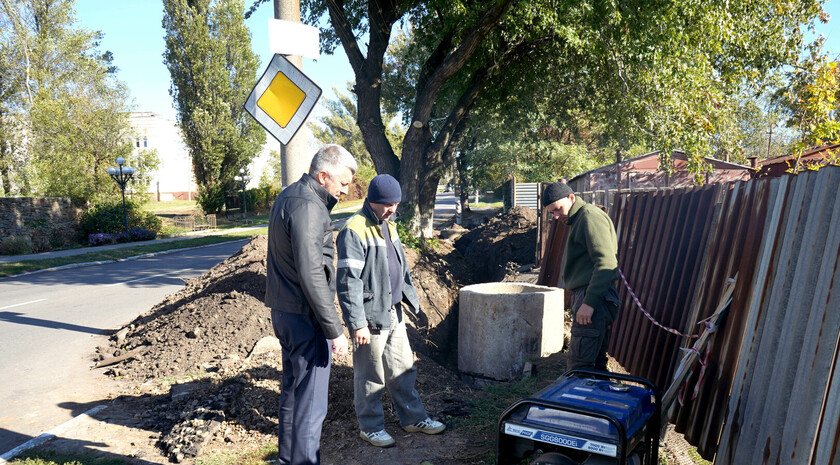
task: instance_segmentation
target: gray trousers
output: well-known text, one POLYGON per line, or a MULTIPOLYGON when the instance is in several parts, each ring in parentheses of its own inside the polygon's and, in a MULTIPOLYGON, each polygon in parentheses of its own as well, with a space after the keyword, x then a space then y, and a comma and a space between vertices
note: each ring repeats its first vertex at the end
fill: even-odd
POLYGON ((572 321, 571 336, 567 369, 586 368, 607 371, 607 352, 610 336, 612 323, 617 317, 619 306, 618 294, 614 287, 611 287, 599 304, 594 307, 592 322, 588 325, 579 325, 576 320, 576 313, 584 301, 586 288, 574 291, 571 296, 572 321))
POLYGON ((407 335, 405 321, 397 316, 398 311, 391 309, 391 327, 377 332, 372 330, 370 343, 362 345, 354 344, 353 358, 354 370, 354 404, 360 429, 365 432, 376 432, 384 429, 384 415, 382 403, 383 388, 388 389, 401 426, 412 425, 428 417, 415 386, 417 371, 407 335))

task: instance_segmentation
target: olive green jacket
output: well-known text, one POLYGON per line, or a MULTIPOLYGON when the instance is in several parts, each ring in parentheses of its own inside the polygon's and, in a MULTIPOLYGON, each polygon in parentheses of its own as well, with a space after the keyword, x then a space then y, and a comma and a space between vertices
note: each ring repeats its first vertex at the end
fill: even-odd
POLYGON ((565 251, 565 265, 563 271, 563 278, 566 290, 570 292, 585 288, 587 292, 583 302, 595 308, 618 277, 617 250, 617 239, 614 225, 608 215, 598 207, 587 203, 578 197, 571 208, 567 224, 570 228, 565 251))

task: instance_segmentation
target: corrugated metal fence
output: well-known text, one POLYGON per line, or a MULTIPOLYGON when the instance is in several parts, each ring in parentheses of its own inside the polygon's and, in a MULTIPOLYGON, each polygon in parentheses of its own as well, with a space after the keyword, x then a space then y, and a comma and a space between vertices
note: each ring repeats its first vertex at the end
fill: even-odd
MULTIPOLYGON (((840 280, 837 274, 840 245, 840 168, 825 168, 819 171, 779 178, 679 189, 601 194, 593 203, 609 206, 619 236, 619 264, 646 310, 660 323, 688 334, 697 334, 704 328, 696 323, 712 315, 728 278, 738 277, 728 315, 710 343, 701 382, 697 383, 701 371, 698 366, 683 390, 684 405, 673 410, 670 419, 706 459, 717 455, 716 464, 775 463, 827 464, 839 463, 840 372, 836 371, 840 330, 840 280)), ((613 329, 610 353, 632 374, 650 379, 664 390, 669 385, 682 354, 679 348, 691 346, 692 340, 657 329, 638 309, 622 284, 622 312, 613 329)), ((565 227, 552 226, 541 268, 540 284, 558 285, 565 239, 565 227)))
POLYGON ((513 183, 513 206, 525 206, 537 211, 539 210, 539 205, 540 183, 513 183))

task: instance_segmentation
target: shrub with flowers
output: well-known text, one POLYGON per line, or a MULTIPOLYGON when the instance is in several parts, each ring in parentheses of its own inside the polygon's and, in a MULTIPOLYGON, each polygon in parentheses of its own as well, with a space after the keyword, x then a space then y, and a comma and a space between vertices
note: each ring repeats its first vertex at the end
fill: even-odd
POLYGON ((157 234, 155 231, 139 227, 136 227, 129 229, 129 235, 132 241, 143 241, 152 240, 156 238, 157 234))
POLYGON ((95 233, 88 236, 88 241, 89 245, 94 246, 104 245, 108 244, 112 244, 116 242, 116 238, 115 235, 108 233, 95 233))

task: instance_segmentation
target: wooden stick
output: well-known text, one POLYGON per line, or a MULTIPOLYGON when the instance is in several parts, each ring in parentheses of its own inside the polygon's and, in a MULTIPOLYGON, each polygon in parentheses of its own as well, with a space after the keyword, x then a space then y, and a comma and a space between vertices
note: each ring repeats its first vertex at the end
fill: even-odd
MULTIPOLYGON (((662 416, 666 416, 671 405, 676 398, 679 390, 682 384, 691 372, 691 368, 698 359, 700 353, 714 332, 707 327, 692 347, 693 349, 684 355, 676 372, 672 383, 662 398, 662 416)), ((736 279, 730 278, 724 288, 724 290, 715 313, 709 319, 713 324, 716 329, 729 305, 735 287, 736 279)))
POLYGON ((119 356, 106 359, 96 362, 93 368, 99 368, 114 364, 127 359, 132 358, 139 353, 144 351, 149 348, 146 346, 141 346, 119 356))

